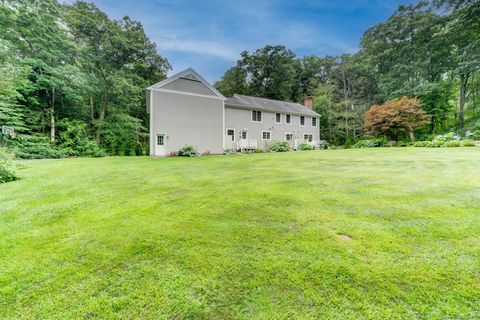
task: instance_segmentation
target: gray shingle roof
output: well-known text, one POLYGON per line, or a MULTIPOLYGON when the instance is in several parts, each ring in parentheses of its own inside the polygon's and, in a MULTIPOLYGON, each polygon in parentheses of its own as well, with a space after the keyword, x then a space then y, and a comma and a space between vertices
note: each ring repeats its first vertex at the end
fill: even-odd
POLYGON ((230 97, 225 101, 225 105, 251 108, 252 109, 256 109, 272 111, 277 111, 285 113, 306 115, 311 116, 319 116, 319 114, 309 109, 298 103, 281 101, 264 98, 254 97, 236 94, 232 97, 230 97))

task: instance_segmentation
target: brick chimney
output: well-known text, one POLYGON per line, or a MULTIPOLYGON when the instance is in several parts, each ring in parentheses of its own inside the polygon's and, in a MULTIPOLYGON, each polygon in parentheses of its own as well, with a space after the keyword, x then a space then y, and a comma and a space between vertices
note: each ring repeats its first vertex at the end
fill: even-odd
POLYGON ((305 96, 304 101, 304 106, 309 109, 312 110, 313 108, 313 97, 311 96, 305 96))

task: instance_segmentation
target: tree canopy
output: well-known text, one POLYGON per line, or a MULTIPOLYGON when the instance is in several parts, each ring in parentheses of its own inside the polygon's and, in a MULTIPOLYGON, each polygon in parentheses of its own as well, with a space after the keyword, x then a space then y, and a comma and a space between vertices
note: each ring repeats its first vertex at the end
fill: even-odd
MULTIPOLYGON (((171 67, 167 59, 158 53, 155 44, 148 39, 140 22, 125 17, 115 21, 92 3, 77 1, 71 4, 61 4, 54 0, 0 0, 0 125, 13 126, 18 134, 15 139, 7 139, 7 144, 23 157, 52 157, 111 154, 144 154, 148 146, 148 117, 146 113, 145 88, 163 79, 171 67)), ((389 105, 393 101, 403 101, 407 97, 417 102, 429 120, 413 127, 417 134, 424 136, 451 131, 461 132, 476 131, 480 134, 480 2, 463 0, 433 0, 399 7, 388 19, 366 30, 356 53, 333 56, 297 56, 284 45, 267 45, 251 52, 244 51, 235 65, 228 69, 215 85, 226 97, 237 93, 302 103, 305 96, 314 96, 314 110, 321 114, 320 125, 321 137, 336 145, 352 142, 372 134, 371 126, 364 124, 372 106, 389 105)))

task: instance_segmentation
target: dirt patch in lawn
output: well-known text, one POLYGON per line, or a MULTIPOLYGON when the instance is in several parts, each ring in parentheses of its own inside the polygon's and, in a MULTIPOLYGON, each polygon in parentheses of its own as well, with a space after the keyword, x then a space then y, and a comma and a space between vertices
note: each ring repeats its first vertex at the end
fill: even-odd
POLYGON ((337 233, 337 236, 342 240, 347 241, 351 241, 352 239, 353 238, 349 235, 342 233, 337 233))

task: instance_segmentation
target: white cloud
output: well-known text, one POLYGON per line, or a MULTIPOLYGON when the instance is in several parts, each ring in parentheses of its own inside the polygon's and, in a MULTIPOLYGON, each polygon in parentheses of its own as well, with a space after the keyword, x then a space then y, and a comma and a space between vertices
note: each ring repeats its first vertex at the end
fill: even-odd
POLYGON ((175 37, 161 37, 161 38, 154 39, 160 52, 163 51, 175 51, 197 53, 202 54, 211 55, 227 60, 234 61, 238 59, 240 51, 225 44, 209 41, 193 39, 183 39, 175 37))

